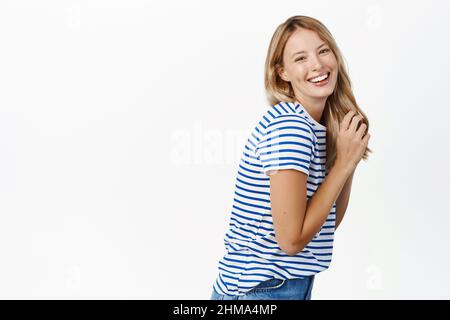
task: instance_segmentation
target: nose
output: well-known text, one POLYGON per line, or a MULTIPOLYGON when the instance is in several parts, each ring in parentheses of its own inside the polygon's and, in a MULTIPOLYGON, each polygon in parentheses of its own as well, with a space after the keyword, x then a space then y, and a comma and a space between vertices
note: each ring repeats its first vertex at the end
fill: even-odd
POLYGON ((313 66, 313 70, 314 72, 318 70, 321 70, 322 66, 322 64, 319 58, 315 57, 311 59, 311 65, 313 66))

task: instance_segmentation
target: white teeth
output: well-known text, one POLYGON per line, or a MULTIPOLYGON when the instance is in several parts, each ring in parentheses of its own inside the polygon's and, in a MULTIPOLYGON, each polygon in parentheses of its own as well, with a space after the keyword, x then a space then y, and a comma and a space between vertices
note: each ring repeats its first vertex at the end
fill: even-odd
POLYGON ((308 80, 308 81, 313 82, 318 82, 323 80, 327 78, 328 77, 328 73, 326 74, 325 74, 321 76, 308 80))

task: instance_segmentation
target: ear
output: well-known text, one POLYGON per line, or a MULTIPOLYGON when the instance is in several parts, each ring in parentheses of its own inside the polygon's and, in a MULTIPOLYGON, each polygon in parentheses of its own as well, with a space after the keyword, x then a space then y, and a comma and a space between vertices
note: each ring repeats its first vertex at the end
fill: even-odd
POLYGON ((287 82, 290 82, 289 78, 287 76, 286 72, 283 67, 279 66, 278 65, 277 72, 278 74, 281 78, 282 79, 287 82))

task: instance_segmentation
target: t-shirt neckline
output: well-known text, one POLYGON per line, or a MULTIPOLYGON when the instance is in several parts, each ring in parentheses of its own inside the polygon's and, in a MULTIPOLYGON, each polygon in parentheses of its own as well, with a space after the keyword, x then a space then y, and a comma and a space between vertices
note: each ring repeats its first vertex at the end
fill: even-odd
POLYGON ((308 118, 311 121, 315 124, 317 128, 321 129, 326 130, 326 127, 314 119, 307 111, 305 107, 300 104, 300 102, 296 101, 294 102, 296 111, 298 112, 301 110, 303 110, 305 114, 308 118))

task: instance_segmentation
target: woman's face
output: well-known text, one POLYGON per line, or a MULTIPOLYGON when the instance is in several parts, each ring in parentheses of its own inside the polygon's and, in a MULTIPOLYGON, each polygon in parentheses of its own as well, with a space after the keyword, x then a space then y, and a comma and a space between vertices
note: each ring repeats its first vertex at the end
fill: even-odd
POLYGON ((284 67, 279 73, 283 80, 291 82, 296 97, 303 100, 311 100, 326 98, 333 93, 337 80, 338 67, 336 58, 328 45, 318 36, 316 32, 306 29, 299 29, 291 35, 286 44, 283 56, 284 67), (320 86, 313 83, 309 80, 326 73, 330 73, 326 83, 320 86))

